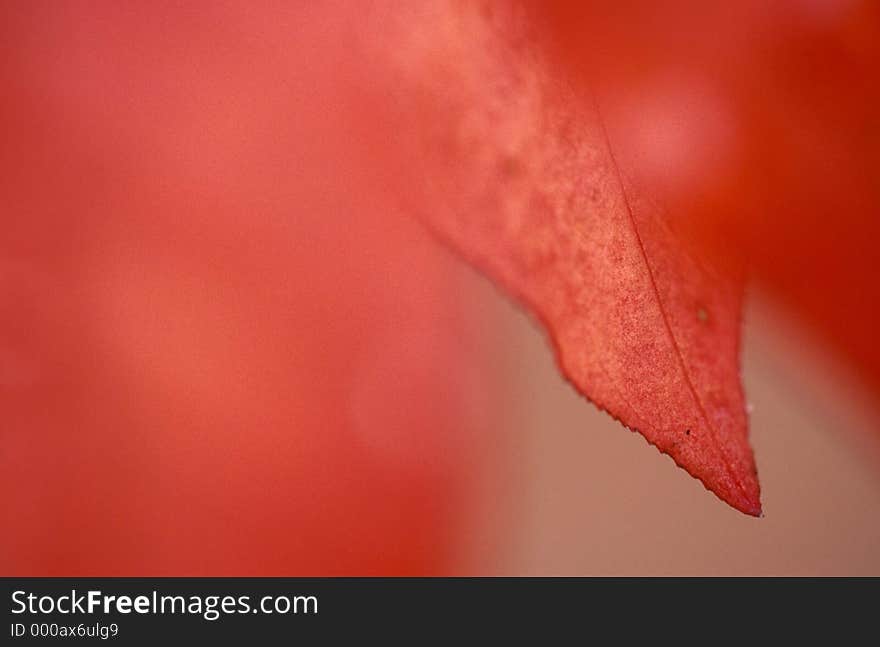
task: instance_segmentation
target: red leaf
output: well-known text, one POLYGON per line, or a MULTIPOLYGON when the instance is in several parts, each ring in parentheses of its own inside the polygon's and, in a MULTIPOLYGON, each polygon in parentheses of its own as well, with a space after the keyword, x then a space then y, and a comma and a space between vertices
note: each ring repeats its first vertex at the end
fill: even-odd
POLYGON ((424 139, 411 166, 432 171, 428 195, 413 198, 436 233, 523 303, 542 321, 552 340, 561 370, 580 392, 631 429, 637 430, 730 505, 748 514, 760 515, 759 486, 750 447, 738 366, 740 284, 695 258, 672 228, 669 217, 641 194, 619 166, 599 108, 589 97, 577 95, 558 80, 532 41, 527 18, 514 11, 477 10, 473 4, 453 5, 406 17, 407 45, 398 50, 403 101, 400 119, 408 119, 409 131, 424 139))
POLYGON ((749 263, 752 274, 775 299, 818 333, 817 337, 849 361, 869 388, 880 393, 880 346, 875 339, 880 320, 880 271, 875 244, 880 233, 877 206, 880 202, 880 83, 880 3, 869 0, 826 2, 740 0, 736 2, 705 2, 694 0, 634 3, 551 0, 531 3, 531 19, 540 26, 559 73, 578 85, 594 87, 598 77, 606 93, 614 96, 615 118, 625 136, 641 130, 627 145, 642 186, 658 196, 707 253, 731 255, 749 263), (663 155, 664 142, 675 142, 673 155, 663 155), (655 154, 643 155, 646 143, 655 154))

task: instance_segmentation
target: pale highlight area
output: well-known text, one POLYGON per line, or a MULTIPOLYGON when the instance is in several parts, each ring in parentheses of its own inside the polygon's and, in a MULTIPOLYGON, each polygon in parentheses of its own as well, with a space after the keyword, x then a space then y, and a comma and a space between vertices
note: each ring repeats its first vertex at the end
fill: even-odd
POLYGON ((618 161, 637 175, 640 181, 662 195, 686 193, 716 177, 732 172, 735 163, 741 162, 738 142, 741 138, 740 125, 719 91, 713 87, 712 80, 676 70, 661 79, 628 87, 623 97, 607 98, 608 104, 603 106, 615 146, 618 161))
POLYGON ((497 357, 509 389, 508 444, 504 449, 508 480, 486 495, 484 525, 503 525, 506 538, 500 552, 488 556, 479 532, 471 537, 473 558, 471 572, 506 575, 880 575, 880 416, 840 366, 834 366, 807 334, 790 325, 763 299, 750 298, 745 327, 744 382, 751 409, 751 437, 759 468, 765 517, 755 520, 728 507, 644 441, 589 404, 561 379, 540 329, 487 285, 486 302, 495 303, 498 323, 507 333, 497 357))

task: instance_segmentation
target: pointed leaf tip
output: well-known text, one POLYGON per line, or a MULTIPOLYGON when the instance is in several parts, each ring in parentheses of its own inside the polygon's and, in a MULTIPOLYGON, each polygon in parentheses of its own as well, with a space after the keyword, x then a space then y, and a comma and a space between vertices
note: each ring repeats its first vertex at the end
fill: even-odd
POLYGON ((648 440, 731 506, 751 516, 761 515, 759 488, 748 432, 739 368, 741 284, 693 256, 673 230, 669 215, 642 194, 618 161, 598 104, 561 84, 530 41, 528 25, 513 12, 480 12, 469 4, 436 5, 435 14, 407 22, 408 35, 399 51, 405 127, 420 144, 411 165, 430 177, 416 206, 434 232, 527 307, 542 322, 554 344, 561 371, 582 394, 648 440))

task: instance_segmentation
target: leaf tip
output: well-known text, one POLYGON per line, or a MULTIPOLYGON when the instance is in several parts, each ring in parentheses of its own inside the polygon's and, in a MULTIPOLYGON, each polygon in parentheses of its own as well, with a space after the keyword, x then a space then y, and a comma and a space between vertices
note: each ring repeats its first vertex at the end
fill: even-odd
POLYGON ((737 510, 747 515, 758 518, 764 517, 762 506, 760 499, 760 491, 757 484, 757 479, 754 483, 751 487, 748 487, 731 492, 726 496, 719 493, 720 498, 737 510))

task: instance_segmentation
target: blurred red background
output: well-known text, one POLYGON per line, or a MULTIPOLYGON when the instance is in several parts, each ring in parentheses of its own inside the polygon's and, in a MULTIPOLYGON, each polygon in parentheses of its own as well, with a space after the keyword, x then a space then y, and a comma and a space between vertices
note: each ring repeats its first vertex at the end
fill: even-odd
POLYGON ((5 3, 3 11, 2 193, 4 234, 0 244, 2 431, 3 532, 0 555, 3 574, 305 574, 445 572, 456 562, 455 542, 468 511, 468 489, 491 441, 492 380, 481 372, 484 330, 474 326, 457 289, 460 271, 369 179, 356 146, 369 122, 352 119, 355 102, 346 75, 364 74, 356 53, 343 47, 350 19, 325 7, 230 4, 5 3))

